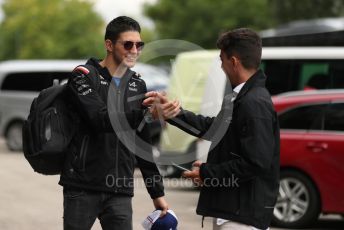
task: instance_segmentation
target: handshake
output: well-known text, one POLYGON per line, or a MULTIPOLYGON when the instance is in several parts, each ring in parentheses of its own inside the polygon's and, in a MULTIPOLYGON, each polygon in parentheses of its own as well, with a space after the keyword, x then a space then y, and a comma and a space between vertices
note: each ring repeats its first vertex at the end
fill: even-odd
POLYGON ((145 95, 145 99, 142 104, 148 107, 149 111, 152 115, 153 119, 167 120, 168 119, 173 118, 179 114, 181 110, 181 103, 177 100, 169 101, 167 97, 165 92, 161 92, 151 91, 152 92, 147 92, 145 95))
MULTIPOLYGON (((148 107, 151 114, 154 119, 158 119, 163 120, 170 119, 176 117, 181 111, 181 103, 177 100, 169 101, 166 96, 166 93, 162 92, 163 93, 152 91, 145 94, 146 99, 144 100, 142 104, 148 107)), ((203 186, 203 182, 200 176, 200 168, 203 163, 200 161, 195 161, 193 164, 193 168, 190 172, 189 170, 184 171, 182 175, 183 177, 192 179, 195 184, 199 186, 203 186)))

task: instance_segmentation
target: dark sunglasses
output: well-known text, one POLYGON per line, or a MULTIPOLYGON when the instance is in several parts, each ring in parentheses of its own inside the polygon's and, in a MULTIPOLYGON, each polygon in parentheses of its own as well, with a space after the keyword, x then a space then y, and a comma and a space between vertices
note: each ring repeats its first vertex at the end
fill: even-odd
POLYGON ((140 51, 142 50, 144 46, 144 42, 140 41, 141 42, 125 41, 117 41, 119 42, 123 45, 124 49, 129 51, 130 50, 132 49, 135 44, 137 50, 140 51))

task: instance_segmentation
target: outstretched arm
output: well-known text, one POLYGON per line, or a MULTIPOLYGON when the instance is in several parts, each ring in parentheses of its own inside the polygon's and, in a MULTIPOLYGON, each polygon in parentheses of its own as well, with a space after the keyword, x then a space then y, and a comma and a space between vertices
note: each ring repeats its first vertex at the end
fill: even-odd
POLYGON ((203 136, 208 130, 213 122, 214 118, 206 117, 201 115, 197 115, 192 112, 182 109, 180 102, 176 100, 170 102, 164 94, 152 91, 145 94, 147 98, 143 101, 143 105, 150 107, 150 110, 154 118, 157 119, 157 118, 166 120, 169 123, 194 136, 202 138, 203 136))
POLYGON ((176 116, 180 113, 181 109, 181 105, 179 101, 178 100, 170 101, 168 99, 165 92, 160 93, 158 92, 152 91, 145 94, 146 98, 143 102, 143 106, 144 105, 150 108, 150 111, 154 119, 159 119, 166 120, 172 118, 176 116))

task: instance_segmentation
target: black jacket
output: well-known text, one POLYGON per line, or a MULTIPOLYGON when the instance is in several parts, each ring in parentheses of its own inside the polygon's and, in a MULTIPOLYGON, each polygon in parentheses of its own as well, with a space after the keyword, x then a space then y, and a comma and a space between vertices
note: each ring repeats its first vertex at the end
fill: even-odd
MULTIPOLYGON (((234 102, 232 120, 222 138, 215 147, 210 150, 206 163, 201 166, 200 175, 205 184, 201 189, 197 210, 197 214, 230 220, 253 226, 260 229, 266 229, 270 224, 278 193, 279 183, 279 144, 280 138, 277 116, 274 110, 270 95, 265 87, 266 76, 259 70, 247 81, 234 102)), ((169 122, 196 136, 203 137, 216 118, 205 117, 183 110, 178 116, 169 122), (197 135, 193 132, 177 123, 175 119, 180 119, 200 131, 197 135)))
MULTIPOLYGON (((70 102, 73 106, 80 118, 78 126, 78 131, 72 142, 71 151, 66 158, 64 169, 61 175, 59 183, 64 186, 81 188, 89 190, 117 193, 133 196, 133 174, 135 166, 135 158, 144 178, 148 192, 153 199, 164 195, 162 179, 156 166, 152 161, 145 160, 137 156, 125 146, 118 137, 111 124, 107 105, 108 101, 108 93, 112 78, 107 68, 103 68, 99 65, 99 61, 95 59, 89 59, 86 66, 74 70, 68 82, 68 90, 70 102), (91 69, 88 65, 96 67, 91 69), (90 71, 89 75, 86 71, 90 71), (86 70, 81 68, 86 67, 86 70), (96 69, 97 71, 91 72, 96 69)), ((128 122, 130 128, 136 130, 140 122, 144 117, 145 108, 142 105, 143 97, 137 97, 137 100, 127 100, 130 98, 146 94, 146 86, 144 81, 134 72, 129 69, 122 78, 119 86, 115 88, 116 95, 113 104, 118 104, 125 105, 116 111, 123 114, 128 122)), ((142 130, 137 132, 137 136, 148 143, 151 143, 149 130, 145 125, 142 130)), ((152 153, 151 148, 145 151, 152 153)))

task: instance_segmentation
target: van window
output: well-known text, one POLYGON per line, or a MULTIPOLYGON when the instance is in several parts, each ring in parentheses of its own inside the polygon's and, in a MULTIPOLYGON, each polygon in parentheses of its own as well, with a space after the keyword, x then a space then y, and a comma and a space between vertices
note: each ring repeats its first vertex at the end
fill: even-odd
POLYGON ((53 79, 57 79, 60 81, 64 79, 66 79, 70 76, 70 72, 22 72, 20 73, 16 73, 8 74, 5 78, 1 87, 1 90, 5 90, 26 91, 37 91, 37 92, 49 87, 53 84, 53 79))
POLYGON ((340 61, 336 61, 330 64, 329 68, 330 84, 330 88, 344 88, 344 61, 342 60, 338 60, 340 61))
POLYGON ((324 63, 320 62, 318 63, 310 62, 306 62, 302 64, 300 75, 300 79, 298 89, 303 89, 306 87, 310 87, 318 89, 324 88, 323 89, 330 87, 325 85, 329 78, 328 74, 329 68, 329 63, 324 63))
POLYGON ((261 66, 266 74, 267 78, 266 86, 272 95, 278 94, 283 92, 308 89, 327 89, 344 88, 344 72, 343 61, 339 60, 263 60, 261 66))
POLYGON ((268 89, 272 95, 292 90, 297 88, 300 76, 299 77, 300 69, 300 64, 293 60, 264 60, 264 69, 267 79, 266 85, 268 89))

